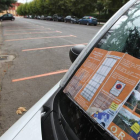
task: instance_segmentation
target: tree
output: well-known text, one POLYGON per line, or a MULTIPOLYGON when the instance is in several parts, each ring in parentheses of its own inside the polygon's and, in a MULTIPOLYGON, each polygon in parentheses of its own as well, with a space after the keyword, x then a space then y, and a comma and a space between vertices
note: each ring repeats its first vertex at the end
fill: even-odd
POLYGON ((90 13, 94 13, 96 9, 99 13, 100 14, 104 9, 104 14, 108 13, 112 13, 109 15, 111 15, 117 11, 120 7, 128 1, 129 0, 117 0, 119 1, 113 0, 76 0, 33 0, 32 2, 28 3, 26 3, 21 6, 22 8, 19 7, 17 11, 19 15, 47 15, 60 14, 64 16, 69 15, 74 15, 80 17, 87 15, 90 13))
POLYGON ((14 7, 11 5, 17 2, 17 0, 0 0, 0 12, 5 11, 3 10, 8 10, 9 8, 10 7, 14 7))
POLYGON ((72 14, 77 16, 80 17, 81 17, 94 11, 95 11, 95 7, 96 9, 95 5, 97 1, 98 0, 83 0, 85 1, 81 0, 69 0, 68 3, 69 8, 72 14))
POLYGON ((104 9, 104 5, 101 1, 97 1, 96 8, 99 13, 100 16, 101 13, 104 9))

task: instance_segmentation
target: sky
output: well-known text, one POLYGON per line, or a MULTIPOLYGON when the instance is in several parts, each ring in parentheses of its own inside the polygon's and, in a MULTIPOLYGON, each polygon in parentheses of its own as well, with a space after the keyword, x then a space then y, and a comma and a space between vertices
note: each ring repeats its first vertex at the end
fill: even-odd
POLYGON ((18 0, 18 2, 22 3, 26 3, 26 1, 29 2, 33 0, 18 0))

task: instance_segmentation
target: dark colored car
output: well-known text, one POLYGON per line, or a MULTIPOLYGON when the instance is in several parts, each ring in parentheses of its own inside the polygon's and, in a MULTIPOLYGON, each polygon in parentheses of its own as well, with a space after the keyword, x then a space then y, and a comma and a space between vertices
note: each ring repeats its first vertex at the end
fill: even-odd
POLYGON ((46 19, 47 20, 51 21, 52 19, 53 21, 53 17, 51 16, 47 16, 46 19))
POLYGON ((12 14, 4 14, 4 15, 0 17, 0 21, 7 20, 11 20, 11 21, 15 20, 15 16, 14 18, 12 14))
POLYGON ((81 24, 92 25, 96 26, 97 24, 97 19, 91 16, 84 16, 83 18, 79 19, 78 23, 81 24))
POLYGON ((66 16, 64 20, 65 24, 67 22, 74 23, 78 23, 78 18, 75 16, 66 16))
POLYGON ((53 17, 53 21, 62 21, 63 22, 64 21, 64 17, 62 15, 54 14, 53 17))

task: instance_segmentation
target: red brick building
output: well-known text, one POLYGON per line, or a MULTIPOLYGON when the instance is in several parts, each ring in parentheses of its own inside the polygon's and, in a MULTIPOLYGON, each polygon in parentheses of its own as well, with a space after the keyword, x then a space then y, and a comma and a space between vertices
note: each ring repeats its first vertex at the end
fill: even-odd
POLYGON ((14 16, 18 16, 16 11, 18 6, 22 3, 17 3, 13 4, 13 7, 12 8, 8 8, 10 9, 6 11, 3 11, 3 13, 0 13, 0 15, 6 14, 7 12, 13 14, 14 16))

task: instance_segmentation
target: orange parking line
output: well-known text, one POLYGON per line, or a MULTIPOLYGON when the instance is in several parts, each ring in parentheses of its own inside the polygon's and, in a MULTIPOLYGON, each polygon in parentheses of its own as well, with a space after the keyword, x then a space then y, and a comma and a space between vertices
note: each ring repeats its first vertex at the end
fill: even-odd
POLYGON ((12 80, 12 82, 15 82, 27 80, 38 78, 46 76, 54 75, 64 73, 65 73, 69 70, 59 70, 61 71, 57 71, 44 74, 32 76, 30 77, 28 77, 17 79, 12 80))
POLYGON ((69 35, 67 36, 57 36, 45 37, 32 38, 28 38, 18 39, 6 40, 4 41, 13 41, 26 40, 38 39, 51 38, 57 38, 70 37, 77 37, 73 35, 69 35))
MULTIPOLYGON (((25 29, 27 30, 44 30, 44 28, 43 29, 42 28, 40 29, 25 29)), ((7 31, 26 31, 24 30, 4 30, 7 31)), ((52 30, 49 28, 45 28, 45 29, 52 30)))
MULTIPOLYGON (((32 27, 34 26, 29 27, 28 25, 28 28, 25 27, 25 28, 18 27, 18 26, 16 26, 12 27, 12 28, 16 28, 17 31, 17 27, 18 29, 38 29, 38 27, 32 27)), ((11 28, 8 28, 4 31, 12 31, 10 30, 11 28)), ((41 28, 42 28, 42 27, 41 26, 41 28)))
MULTIPOLYGON (((82 45, 80 44, 74 44, 70 45, 66 45, 60 46, 46 47, 40 48, 29 49, 21 50, 24 51, 31 51, 38 50, 51 49, 55 48, 68 47, 79 45, 82 45)), ((86 45, 88 43, 81 43, 86 45)))
POLYGON ((59 31, 51 31, 49 32, 34 32, 24 33, 20 33, 10 34, 6 34, 3 36, 13 35, 26 34, 32 34, 45 33, 56 33, 54 32, 63 33, 59 31))

